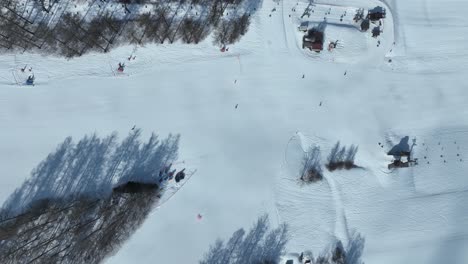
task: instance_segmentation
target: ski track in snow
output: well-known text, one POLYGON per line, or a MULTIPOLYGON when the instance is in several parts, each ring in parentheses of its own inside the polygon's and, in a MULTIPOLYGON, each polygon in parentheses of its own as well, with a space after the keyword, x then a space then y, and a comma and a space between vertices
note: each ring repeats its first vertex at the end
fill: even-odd
MULTIPOLYGON (((335 214, 336 216, 334 232, 336 238, 344 242, 345 244, 349 242, 350 235, 349 234, 349 229, 347 223, 346 217, 345 210, 342 200, 339 187, 333 178, 329 173, 325 172, 324 175, 324 179, 330 189, 331 194, 333 198, 333 202, 335 209, 335 214)), ((318 145, 309 138, 302 133, 297 131, 296 135, 298 136, 302 150, 305 152, 309 149, 310 146, 318 145)), ((324 141, 324 138, 319 139, 324 141)), ((323 162, 326 159, 322 158, 323 162)), ((296 175, 292 175, 293 178, 296 175)))
POLYGON ((332 177, 325 173, 324 178, 327 182, 331 190, 334 202, 336 213, 335 236, 346 244, 349 243, 349 238, 350 238, 348 226, 344 207, 340 193, 339 188, 336 184, 332 177))

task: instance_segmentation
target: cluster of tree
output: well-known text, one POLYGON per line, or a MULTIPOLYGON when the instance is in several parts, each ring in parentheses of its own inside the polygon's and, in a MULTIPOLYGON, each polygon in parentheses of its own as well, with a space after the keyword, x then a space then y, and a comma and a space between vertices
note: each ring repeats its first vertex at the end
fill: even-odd
POLYGON ((0 258, 3 263, 98 263, 118 248, 144 221, 165 190, 167 179, 176 172, 171 170, 170 164, 175 161, 177 155, 179 136, 171 136, 160 141, 154 133, 145 143, 139 140, 141 131, 136 128, 122 142, 118 143, 116 133, 102 139, 94 135, 83 137, 76 145, 71 138, 67 138, 63 143, 33 170, 32 177, 11 195, 0 211, 0 258))
POLYGON ((152 188, 141 188, 141 192, 124 192, 120 190, 114 190, 109 197, 95 199, 85 196, 75 198, 71 201, 59 199, 42 199, 31 204, 26 211, 16 217, 4 218, 0 221, 0 259, 5 263, 99 263, 107 256, 118 249, 144 221, 159 198, 162 190, 155 187, 152 188))
POLYGON ((135 129, 125 138, 121 142, 117 142, 117 134, 114 133, 104 138, 100 138, 95 134, 84 137, 74 144, 72 137, 67 138, 34 169, 30 178, 25 181, 7 200, 3 205, 4 211, 14 215, 22 213, 32 202, 46 199, 66 199, 73 200, 84 195, 95 198, 104 197, 111 193, 114 185, 132 181, 136 182, 155 183, 159 184, 163 182, 170 166, 177 159, 179 136, 175 135, 161 140, 153 133, 145 143, 140 141, 141 130, 135 129))
MULTIPOLYGON (((232 236, 226 241, 218 239, 211 247, 199 264, 278 264, 281 258, 286 255, 285 248, 290 237, 287 226, 284 223, 275 229, 270 229, 268 221, 268 215, 261 216, 246 235, 245 229, 240 229, 234 232, 232 236)), ((364 264, 361 260, 364 248, 365 240, 358 232, 352 232, 346 246, 339 240, 331 247, 329 247, 315 257, 311 251, 307 251, 297 255, 299 263, 322 264, 364 264)))
POLYGON ((364 247, 365 239, 358 233, 353 233, 348 244, 346 249, 341 241, 337 241, 330 249, 323 252, 316 257, 314 257, 312 251, 304 252, 300 254, 298 259, 299 263, 322 264, 363 264, 361 259, 364 247))
POLYGON ((222 20, 216 28, 214 32, 214 43, 221 46, 234 43, 240 40, 240 38, 246 34, 250 23, 250 17, 247 13, 237 18, 222 20))
POLYGON ((320 148, 317 146, 310 148, 308 152, 305 153, 302 163, 302 167, 300 173, 300 181, 307 183, 312 183, 323 179, 323 176, 321 164, 321 159, 320 154, 321 156, 320 148))
POLYGON ((358 150, 358 146, 352 145, 348 148, 345 146, 341 146, 339 140, 334 146, 331 151, 328 157, 326 166, 328 170, 332 171, 338 169, 351 169, 357 167, 354 162, 358 150))
POLYGON ((36 50, 68 57, 80 56, 91 51, 106 52, 119 45, 130 44, 160 43, 181 41, 185 43, 198 43, 203 40, 214 30, 216 37, 216 43, 225 45, 236 42, 247 32, 250 21, 250 10, 244 10, 242 6, 243 2, 252 0, 201 0, 167 1, 155 3, 145 0, 94 0, 99 3, 89 5, 88 10, 82 14, 74 13, 67 9, 70 0, 54 2, 44 13, 44 5, 33 5, 26 15, 22 7, 11 2, 0 8, 0 50, 36 50), (229 16, 224 14, 233 9, 229 16))
POLYGON ((199 263, 202 264, 274 264, 279 263, 280 258, 285 252, 285 247, 289 238, 287 227, 285 223, 274 229, 270 229, 268 216, 264 215, 258 219, 248 233, 242 228, 234 232, 230 239, 226 242, 218 239, 210 248, 203 258, 199 263))

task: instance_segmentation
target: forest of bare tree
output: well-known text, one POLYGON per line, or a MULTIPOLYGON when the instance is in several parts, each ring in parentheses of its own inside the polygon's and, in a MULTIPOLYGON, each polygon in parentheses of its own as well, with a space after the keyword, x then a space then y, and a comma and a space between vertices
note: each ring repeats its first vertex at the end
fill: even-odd
POLYGON ((31 51, 68 57, 77 57, 92 51, 101 52, 107 52, 116 46, 128 44, 143 45, 149 43, 173 43, 178 41, 191 44, 196 44, 205 39, 214 31, 214 44, 221 46, 236 42, 247 32, 250 21, 251 14, 255 12, 261 0, 87 0, 83 1, 63 0, 54 1, 34 0, 10 0, 0 2, 0 52, 20 52, 31 51))
POLYGON ((174 135, 161 140, 153 133, 145 143, 140 141, 141 130, 135 129, 119 143, 115 133, 103 138, 93 135, 84 137, 75 144, 70 136, 66 139, 33 170, 31 175, 7 200, 0 209, 0 258, 2 263, 99 263, 122 245, 144 221, 154 207, 164 201, 166 190, 170 180, 184 178, 184 170, 177 172, 170 167, 177 157, 179 137, 174 135))

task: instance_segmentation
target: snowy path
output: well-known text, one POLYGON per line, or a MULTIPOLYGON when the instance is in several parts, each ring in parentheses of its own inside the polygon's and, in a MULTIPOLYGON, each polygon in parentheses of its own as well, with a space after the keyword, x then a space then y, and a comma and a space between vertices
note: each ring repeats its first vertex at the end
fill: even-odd
MULTIPOLYGON (((312 204, 317 205, 317 203, 312 201, 319 199, 323 205, 332 209, 333 213, 329 215, 330 219, 321 224, 328 225, 330 231, 327 235, 330 242, 340 240, 346 245, 350 237, 350 231, 348 227, 344 205, 342 200, 340 188, 333 178, 335 176, 324 170, 324 181, 317 186, 312 185, 301 185, 298 179, 301 166, 302 155, 311 148, 309 146, 320 146, 322 150, 322 162, 326 158, 323 152, 323 146, 327 141, 323 138, 311 137, 297 131, 292 138, 288 142, 285 152, 285 162, 283 166, 283 172, 278 179, 277 186, 277 204, 281 219, 285 218, 290 225, 294 236, 312 235, 316 231, 302 225, 304 216, 310 218, 308 205, 312 204), (300 219, 297 222, 291 219, 300 219)), ((299 239, 293 242, 292 248, 296 247, 300 247, 299 251, 308 249, 306 239, 303 241, 299 239)), ((319 213, 322 220, 327 219, 325 213, 319 213)), ((326 145, 325 150, 330 148, 326 145)))
POLYGON ((332 177, 325 173, 324 178, 327 182, 330 188, 333 198, 335 208, 336 212, 335 233, 336 238, 342 241, 346 245, 349 241, 350 236, 345 211, 340 192, 339 188, 335 182, 332 177))

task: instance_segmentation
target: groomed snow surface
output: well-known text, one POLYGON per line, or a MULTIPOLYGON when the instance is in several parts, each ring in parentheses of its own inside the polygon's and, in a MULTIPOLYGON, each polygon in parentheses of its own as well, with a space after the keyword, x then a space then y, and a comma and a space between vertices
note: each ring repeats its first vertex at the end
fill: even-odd
POLYGON ((228 52, 222 53, 208 41, 196 46, 178 44, 141 47, 121 47, 108 54, 93 54, 72 60, 28 54, 1 54, 0 59, 0 123, 2 127, 0 140, 1 182, 0 199, 2 203, 30 175, 30 171, 67 136, 79 138, 94 131, 103 136, 115 131, 124 136, 135 125, 149 135, 152 130, 162 136, 180 132, 180 162, 177 166, 198 170, 181 191, 153 213, 130 240, 108 263, 196 263, 218 237, 227 238, 240 227, 248 228, 264 212, 276 223, 286 222, 290 228, 291 239, 287 246, 289 254, 309 250, 319 252, 338 239, 345 243, 354 229, 365 238, 363 260, 367 263, 387 264, 402 263, 465 263, 468 258, 468 110, 467 51, 465 47, 468 37, 468 2, 461 0, 419 0, 409 1, 387 0, 317 0, 315 9, 323 14, 309 17, 315 23, 331 6, 328 21, 338 21, 343 11, 384 6, 387 10, 383 33, 377 40, 345 23, 329 23, 326 28, 325 45, 338 39, 340 45, 332 53, 325 50, 318 54, 302 49, 301 34, 297 30, 306 1, 265 1, 253 18, 250 30, 240 43, 230 46, 228 52), (303 152, 313 145, 320 146, 323 164, 331 147, 338 141, 345 145, 359 145, 355 163, 363 168, 351 170, 324 171, 324 181, 302 187, 297 180, 303 152), (391 171, 387 167, 392 158, 385 153, 406 136, 415 141, 414 156, 420 160, 418 166, 391 171), (20 67, 33 67, 36 80, 35 87, 17 85, 20 67), (126 74, 115 76, 113 70, 118 62, 126 61, 126 74), (136 56, 135 60, 125 61, 132 54, 136 56))

